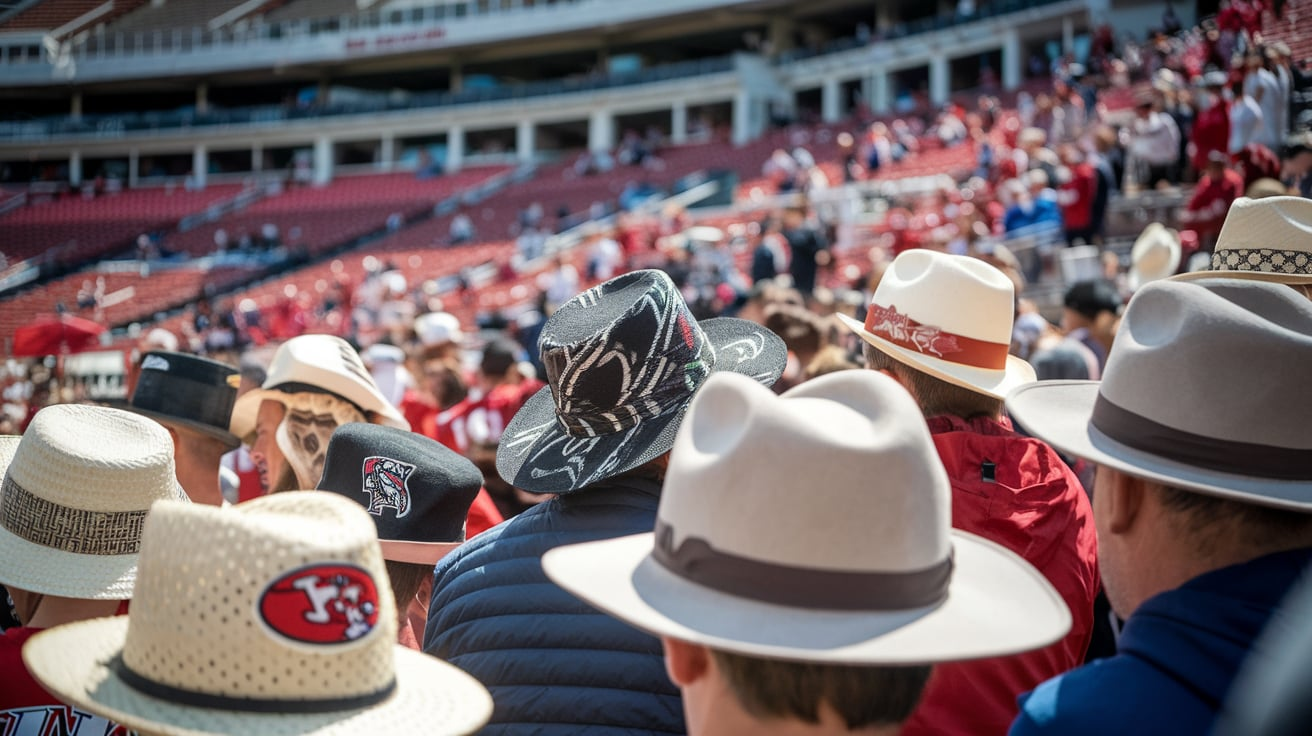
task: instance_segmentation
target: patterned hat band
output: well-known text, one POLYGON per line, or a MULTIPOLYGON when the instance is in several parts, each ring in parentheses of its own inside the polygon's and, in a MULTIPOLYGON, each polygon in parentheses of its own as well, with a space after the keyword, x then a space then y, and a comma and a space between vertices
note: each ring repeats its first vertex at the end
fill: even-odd
POLYGON ((553 393, 557 398, 557 422, 573 437, 588 438, 623 432, 639 425, 642 421, 667 415, 685 407, 714 368, 716 360, 714 348, 699 327, 691 323, 692 343, 700 348, 697 352, 682 340, 676 340, 673 348, 667 354, 649 357, 642 365, 628 366, 623 373, 623 384, 618 390, 620 401, 601 405, 577 391, 581 386, 577 383, 573 392, 553 387, 553 393))
POLYGON ((136 554, 139 550, 140 537, 147 510, 104 512, 66 507, 29 493, 10 476, 5 478, 3 486, 3 499, 0 503, 0 525, 9 532, 31 543, 68 553, 110 556, 136 554))
POLYGON ((1240 248, 1236 249, 1218 249, 1213 253, 1211 267, 1212 271, 1242 271, 1297 275, 1312 275, 1312 254, 1305 251, 1284 250, 1261 248, 1240 248))
POLYGON ((992 370, 1006 370, 1009 345, 984 341, 953 333, 935 326, 923 324, 898 311, 896 306, 883 306, 873 302, 869 307, 864 325, 867 331, 899 347, 961 365, 992 370))

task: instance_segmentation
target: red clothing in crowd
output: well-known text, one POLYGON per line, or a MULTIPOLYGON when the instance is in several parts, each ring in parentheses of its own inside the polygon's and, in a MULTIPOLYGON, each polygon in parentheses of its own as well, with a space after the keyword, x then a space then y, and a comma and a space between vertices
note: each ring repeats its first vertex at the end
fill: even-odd
POLYGON ((1015 433, 1008 422, 980 418, 969 421, 943 415, 929 420, 929 426, 953 488, 953 527, 987 538, 1024 557, 1052 583, 1072 612, 1072 629, 1063 639, 1042 649, 1019 655, 936 666, 917 709, 901 730, 902 736, 1004 735, 1018 712, 1017 697, 1052 677, 1082 664, 1094 626, 1093 603, 1100 588, 1095 531, 1090 503, 1078 480, 1053 449, 1040 441, 1015 433))
POLYGON ((1217 103, 1199 113, 1194 123, 1191 139, 1195 146, 1192 164, 1197 172, 1205 172, 1208 153, 1214 151, 1227 152, 1230 138, 1230 102, 1221 98, 1217 103))
POLYGON ((1242 176, 1231 168, 1225 168, 1220 178, 1214 178, 1209 174, 1203 176, 1197 185, 1194 195, 1186 206, 1186 211, 1193 214, 1194 218, 1190 220, 1190 225, 1201 237, 1218 232, 1231 205, 1236 199, 1243 195, 1245 190, 1242 176))
POLYGON ((1067 232, 1088 230, 1092 224, 1092 209, 1097 187, 1096 173, 1090 164, 1082 162, 1069 167, 1071 176, 1067 182, 1061 185, 1065 203, 1062 208, 1063 223, 1067 232))
POLYGON ((511 420, 527 400, 546 385, 536 378, 527 378, 517 384, 505 383, 495 386, 480 399, 476 401, 470 412, 471 421, 480 423, 480 432, 485 432, 487 436, 474 438, 491 443, 497 443, 511 420))

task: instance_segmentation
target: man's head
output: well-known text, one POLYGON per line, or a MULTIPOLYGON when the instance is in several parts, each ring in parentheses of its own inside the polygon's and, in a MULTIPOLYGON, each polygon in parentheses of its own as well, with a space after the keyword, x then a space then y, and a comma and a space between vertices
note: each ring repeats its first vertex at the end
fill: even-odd
POLYGON ((1008 354, 1015 311, 1015 285, 1003 272, 981 260, 918 249, 899 254, 885 272, 871 300, 864 324, 840 314, 838 319, 867 343, 867 367, 889 374, 905 386, 920 403, 924 415, 949 414, 963 417, 999 415, 1003 396, 1012 388, 1035 380, 1033 369, 1024 361, 1008 354))
POLYGON ((537 493, 569 493, 648 463, 669 450, 689 402, 709 375, 722 371, 740 372, 768 385, 774 384, 783 371, 787 351, 781 339, 762 326, 739 319, 721 318, 698 322, 667 273, 647 269, 626 274, 589 289, 565 303, 544 324, 539 345, 549 385, 526 401, 503 432, 496 457, 499 474, 514 487, 537 493))
POLYGON ((844 371, 815 379, 779 396, 742 375, 714 375, 693 401, 672 452, 653 534, 557 548, 544 556, 543 567, 553 580, 589 603, 663 639, 668 673, 681 690, 691 734, 788 732, 847 733, 851 729, 892 729, 910 714, 934 662, 1011 654, 1045 645, 1068 630, 1071 616, 1043 576, 1014 554, 950 527, 951 490, 931 437, 912 399, 889 378, 867 371, 844 371))
POLYGON ((1122 299, 1114 284, 1102 279, 1079 281, 1068 289, 1063 299, 1063 312, 1061 327, 1065 333, 1082 328, 1092 328, 1105 322, 1114 320, 1119 314, 1122 306, 1122 299))
POLYGON ((1296 367, 1312 362, 1312 302, 1276 284, 1215 278, 1193 282, 1161 281, 1144 286, 1131 301, 1100 382, 1050 382, 1022 388, 1008 397, 1007 408, 1020 425, 1059 449, 1097 464, 1098 476, 1093 501, 1104 580, 1112 604, 1122 616, 1131 614, 1147 597, 1175 587, 1204 572, 1287 549, 1312 546, 1312 441, 1305 424, 1312 412, 1312 395, 1302 388, 1302 374, 1296 367))
POLYGON ((222 501, 218 477, 220 460, 223 454, 237 447, 241 442, 229 429, 232 410, 237 397, 240 378, 237 370, 227 365, 193 355, 156 351, 143 356, 140 375, 129 405, 130 410, 154 419, 166 428, 173 439, 178 479, 194 502, 220 505, 222 501))

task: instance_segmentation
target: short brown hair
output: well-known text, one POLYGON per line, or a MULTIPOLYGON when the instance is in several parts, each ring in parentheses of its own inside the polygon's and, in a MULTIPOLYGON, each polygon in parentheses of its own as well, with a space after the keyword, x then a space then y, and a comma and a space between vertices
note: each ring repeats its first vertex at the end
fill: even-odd
POLYGON ((864 348, 867 367, 874 370, 886 370, 895 375, 913 394, 926 418, 942 415, 948 415, 968 419, 982 416, 992 418, 1001 416, 1004 404, 1003 400, 941 380, 896 360, 867 343, 864 348))
POLYGON ((821 704, 825 703, 843 720, 849 730, 877 725, 895 725, 907 720, 917 704, 931 671, 929 666, 888 667, 836 665, 769 660, 712 650, 715 662, 735 696, 746 711, 757 718, 795 718, 807 723, 818 724, 821 704))
POLYGON ((386 560, 385 565, 391 584, 397 607, 399 620, 404 620, 411 601, 415 598, 425 578, 433 572, 433 565, 386 560))
POLYGON ((1164 485, 1151 485, 1158 494, 1164 507, 1179 516, 1185 531, 1192 537, 1200 551, 1213 548, 1222 536, 1233 536, 1234 541, 1248 549, 1276 551, 1312 545, 1312 514, 1231 500, 1211 495, 1164 485))

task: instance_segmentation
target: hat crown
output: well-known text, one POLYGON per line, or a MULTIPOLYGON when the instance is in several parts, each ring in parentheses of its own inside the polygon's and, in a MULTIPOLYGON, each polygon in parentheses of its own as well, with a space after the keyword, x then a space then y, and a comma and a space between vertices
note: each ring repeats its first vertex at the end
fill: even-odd
POLYGON ((85 405, 62 404, 46 407, 37 413, 23 436, 5 479, 15 483, 28 493, 62 507, 102 512, 147 510, 156 499, 177 498, 172 440, 165 429, 142 416, 116 409, 85 405))
POLYGON ((658 525, 670 528, 673 551, 697 539, 718 553, 767 565, 834 573, 916 573, 944 564, 950 555, 950 492, 948 479, 916 403, 892 379, 874 371, 845 371, 818 378, 779 396, 741 375, 716 375, 707 381, 690 409, 675 444, 659 507, 658 525), (810 532, 823 528, 823 540, 810 532))
POLYGON ((1231 205, 1217 239, 1211 267, 1213 271, 1234 271, 1268 273, 1277 280, 1280 275, 1312 277, 1312 200, 1294 196, 1275 196, 1256 199, 1241 197, 1231 205))
MULTIPOLYGON (((1107 362, 1099 390, 1100 400, 1169 429, 1220 441, 1312 450, 1312 434, 1307 429, 1307 418, 1312 415, 1312 392, 1306 391, 1304 366, 1312 365, 1312 302, 1284 286, 1218 278, 1192 282, 1160 281, 1145 286, 1131 300, 1107 362)), ((1094 426, 1100 423, 1095 410, 1094 426)))
POLYGON ((955 335, 996 344, 1010 344, 1014 309, 1014 283, 998 269, 978 259, 941 253, 923 249, 914 249, 900 254, 888 267, 872 299, 872 307, 892 309, 914 321, 955 335))
POLYGON ((162 418, 173 418, 204 425, 225 433, 229 426, 232 410, 237 398, 237 386, 228 379, 239 374, 237 370, 225 364, 192 355, 162 351, 150 351, 143 356, 139 378, 130 401, 132 408, 154 413, 162 418))
POLYGON ((585 291, 561 306, 546 323, 539 345, 560 424, 573 436, 585 437, 624 431, 643 420, 683 408, 714 367, 716 353, 670 278, 663 271, 645 270, 628 273, 585 291))
POLYGON ((155 505, 143 531, 139 577, 122 654, 123 667, 147 682, 202 697, 259 700, 348 700, 386 691, 394 681, 393 646, 396 636, 396 609, 372 522, 357 505, 326 492, 294 492, 262 497, 227 510, 168 502, 155 505))

